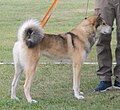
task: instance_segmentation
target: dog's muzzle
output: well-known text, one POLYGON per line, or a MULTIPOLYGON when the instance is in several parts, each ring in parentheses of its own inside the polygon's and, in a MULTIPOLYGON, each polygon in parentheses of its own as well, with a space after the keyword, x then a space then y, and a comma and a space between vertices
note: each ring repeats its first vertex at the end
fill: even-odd
POLYGON ((112 27, 108 25, 109 26, 105 26, 102 30, 102 34, 111 34, 112 32, 112 27))

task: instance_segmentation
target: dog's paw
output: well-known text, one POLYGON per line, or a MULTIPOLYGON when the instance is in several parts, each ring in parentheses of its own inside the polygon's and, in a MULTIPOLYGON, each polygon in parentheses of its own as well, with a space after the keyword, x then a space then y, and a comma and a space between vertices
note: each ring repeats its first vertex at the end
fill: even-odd
POLYGON ((13 100, 15 100, 19 101, 19 98, 15 96, 10 98, 13 100))
POLYGON ((82 92, 80 92, 80 95, 84 95, 84 93, 82 92))
POLYGON ((86 98, 82 95, 76 95, 74 96, 78 99, 83 99, 86 98))
POLYGON ((83 92, 80 92, 74 91, 74 96, 78 99, 84 99, 83 92))
POLYGON ((27 102, 31 103, 37 103, 37 101, 33 99, 27 102))
POLYGON ((37 103, 39 101, 33 100, 32 99, 32 103, 37 103))

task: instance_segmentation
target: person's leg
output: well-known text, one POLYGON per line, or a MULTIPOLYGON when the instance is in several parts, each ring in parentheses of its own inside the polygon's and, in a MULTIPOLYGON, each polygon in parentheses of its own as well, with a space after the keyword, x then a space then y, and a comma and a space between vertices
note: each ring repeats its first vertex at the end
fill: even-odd
MULTIPOLYGON (((100 80, 105 81, 105 80, 109 81, 111 80, 112 70, 112 56, 110 43, 111 41, 111 35, 102 35, 99 39, 97 45, 97 56, 98 60, 99 68, 97 72, 97 74, 100 78, 100 80)), ((101 17, 103 17, 103 18, 107 23, 108 25, 113 26, 113 23, 115 15, 115 11, 112 2, 111 4, 111 0, 99 0, 101 1, 105 1, 101 4, 100 9, 101 17)))
POLYGON ((114 69, 114 74, 116 78, 115 79, 115 84, 113 85, 118 86, 119 86, 120 89, 120 2, 119 4, 120 1, 118 0, 116 0, 115 4, 116 8, 115 6, 116 16, 116 23, 117 29, 116 27, 116 32, 117 36, 116 34, 117 38, 116 37, 117 41, 117 46, 115 52, 116 61, 116 65, 114 69))
MULTIPOLYGON (((104 90, 105 89, 110 86, 111 86, 111 82, 112 68, 112 60, 111 45, 110 46, 111 39, 111 35, 105 35, 103 34, 99 39, 97 45, 96 44, 97 48, 97 56, 98 60, 99 68, 97 72, 97 74, 100 79, 100 81, 102 81, 95 90, 98 91, 104 90), (105 86, 104 85, 105 81, 107 82, 105 86), (101 85, 102 83, 102 87, 101 85)), ((99 9, 101 14, 101 17, 106 21, 108 25, 113 26, 114 18, 115 18, 115 14, 114 14, 115 12, 114 7, 111 0, 97 0, 97 3, 95 3, 100 5, 96 5, 97 10, 99 9)))

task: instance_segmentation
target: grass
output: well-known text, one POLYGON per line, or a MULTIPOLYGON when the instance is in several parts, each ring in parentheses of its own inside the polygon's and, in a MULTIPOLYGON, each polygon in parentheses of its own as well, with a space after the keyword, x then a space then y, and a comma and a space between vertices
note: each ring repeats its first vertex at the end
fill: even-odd
MULTIPOLYGON (((0 110, 38 110, 109 110, 119 110, 119 103, 120 98, 119 91, 110 91, 103 93, 93 93, 93 90, 98 83, 98 79, 95 73, 97 69, 97 65, 83 65, 81 72, 81 89, 85 94, 85 100, 78 100, 73 97, 72 84, 72 69, 71 65, 57 65, 52 64, 48 65, 39 65, 37 73, 33 81, 31 92, 31 95, 39 102, 36 104, 28 104, 24 96, 23 89, 24 79, 25 81, 24 75, 22 75, 17 91, 17 95, 18 95, 21 101, 12 101, 10 98, 10 89, 13 76, 14 72, 14 68, 13 65, 0 65, 0 110)), ((16 40, 17 31, 20 24, 25 20, 31 18, 35 18, 41 20, 44 14, 53 1, 54 0, 0 0, 0 62, 13 62, 12 55, 12 50, 14 43, 16 40)), ((86 7, 85 9, 87 0, 83 1, 84 0, 61 0, 52 17, 45 28, 44 31, 48 33, 57 33, 66 32, 70 30, 78 24, 85 17, 86 7)), ((87 60, 92 62, 96 61, 96 47, 94 46, 87 60)), ((91 15, 94 8, 94 1, 91 0, 89 3, 88 15, 91 15)), ((113 52, 113 57, 116 44, 115 39, 115 32, 114 30, 112 42, 113 52)), ((44 57, 40 60, 45 61, 49 60, 44 57)))
POLYGON ((41 65, 38 70, 36 75, 33 81, 31 92, 31 95, 39 102, 36 104, 28 104, 24 96, 23 90, 24 78, 24 74, 22 77, 19 83, 19 84, 17 92, 18 97, 19 95, 20 101, 12 101, 10 98, 10 87, 13 75, 14 70, 12 65, 2 65, 4 66, 0 66, 0 68, 2 72, 0 72, 1 75, 0 80, 0 106, 1 110, 7 110, 5 109, 14 110, 14 109, 21 110, 70 110, 108 110, 109 107, 109 110, 119 110, 119 102, 120 98, 119 91, 110 91, 103 93, 93 93, 93 88, 96 86, 97 82, 97 78, 94 72, 96 71, 96 66, 92 65, 89 66, 89 69, 87 65, 84 65, 82 69, 81 82, 81 89, 85 94, 84 96, 86 97, 85 100, 78 100, 73 97, 72 84, 72 72, 71 74, 72 69, 70 65, 41 65))

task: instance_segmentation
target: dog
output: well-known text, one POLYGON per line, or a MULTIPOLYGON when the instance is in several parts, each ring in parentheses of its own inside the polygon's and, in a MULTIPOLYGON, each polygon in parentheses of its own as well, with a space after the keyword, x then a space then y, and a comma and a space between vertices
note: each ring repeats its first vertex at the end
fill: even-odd
POLYGON ((61 34, 56 35, 54 34, 45 34, 42 29, 38 22, 32 19, 30 20, 25 21, 21 26, 18 31, 18 38, 17 42, 15 42, 13 49, 13 56, 15 69, 15 73, 11 88, 11 99, 14 99, 19 100, 17 96, 16 95, 16 89, 20 75, 24 72, 26 77, 24 87, 24 91, 27 101, 31 103, 33 102, 37 102, 37 101, 31 98, 30 92, 31 82, 35 73, 36 69, 37 66, 41 55, 44 55, 50 58, 55 59, 65 60, 69 60, 72 62, 73 72, 73 86, 74 96, 78 99, 84 99, 83 92, 80 91, 80 71, 82 63, 84 62, 87 57, 89 52, 90 52, 91 48, 95 42, 98 37, 102 34, 110 34, 112 31, 111 26, 107 25, 105 21, 99 15, 97 16, 91 16, 81 21, 81 22, 78 26, 74 28, 69 32, 68 32, 61 34))

